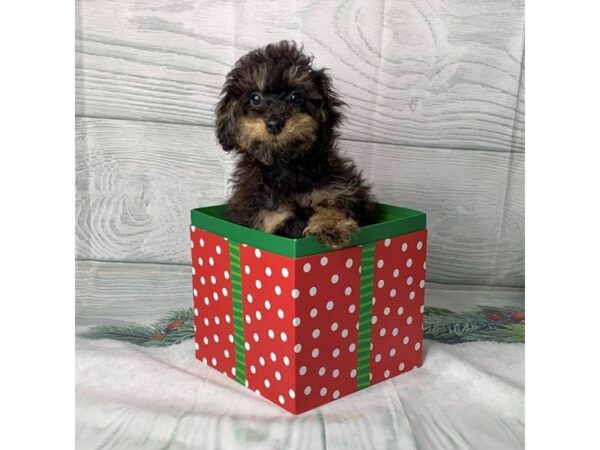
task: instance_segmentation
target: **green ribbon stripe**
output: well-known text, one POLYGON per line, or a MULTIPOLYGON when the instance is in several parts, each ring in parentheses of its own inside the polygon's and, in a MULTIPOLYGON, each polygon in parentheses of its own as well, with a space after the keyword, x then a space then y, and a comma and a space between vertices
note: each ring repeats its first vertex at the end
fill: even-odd
POLYGON ((244 336, 243 304, 241 282, 239 243, 229 240, 230 266, 230 273, 232 293, 233 315, 235 352, 236 370, 236 380, 241 384, 245 384, 245 359, 244 336))
POLYGON ((359 330, 358 337, 357 368, 357 389, 359 390, 370 385, 369 373, 370 375, 370 355, 371 333, 372 307, 374 264, 375 242, 362 245, 361 273, 360 278, 359 330))

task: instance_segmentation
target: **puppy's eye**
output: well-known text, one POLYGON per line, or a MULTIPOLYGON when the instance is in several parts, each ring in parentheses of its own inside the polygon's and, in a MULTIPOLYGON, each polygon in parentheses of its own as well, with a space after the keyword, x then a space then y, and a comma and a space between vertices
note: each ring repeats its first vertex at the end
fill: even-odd
POLYGON ((262 99, 261 95, 259 93, 253 92, 255 93, 250 94, 250 100, 253 105, 255 105, 255 106, 260 104, 262 99))
POLYGON ((290 102, 296 104, 300 104, 302 101, 302 97, 300 93, 296 91, 295 91, 290 94, 289 99, 290 102))

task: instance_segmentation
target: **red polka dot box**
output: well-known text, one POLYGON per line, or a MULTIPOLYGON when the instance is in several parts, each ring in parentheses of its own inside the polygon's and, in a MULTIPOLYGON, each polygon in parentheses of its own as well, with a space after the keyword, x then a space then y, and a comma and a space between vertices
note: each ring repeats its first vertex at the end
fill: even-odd
POLYGON ((191 213, 191 241, 196 357, 236 381, 294 414, 301 413, 422 365, 422 332, 427 231, 425 214, 411 209, 377 204, 377 223, 361 228, 348 247, 333 252, 313 238, 289 239, 240 226, 225 220, 225 205, 194 209, 191 213))

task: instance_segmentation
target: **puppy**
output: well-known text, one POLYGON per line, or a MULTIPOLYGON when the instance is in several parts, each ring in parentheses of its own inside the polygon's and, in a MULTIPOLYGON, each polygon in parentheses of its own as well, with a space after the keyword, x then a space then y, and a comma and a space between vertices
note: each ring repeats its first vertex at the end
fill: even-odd
POLYGON ((224 150, 238 152, 237 165, 232 178, 232 194, 228 204, 229 219, 238 224, 292 238, 313 236, 330 248, 337 249, 347 244, 358 228, 371 222, 373 206, 370 189, 355 166, 350 160, 339 155, 336 143, 338 135, 336 130, 342 119, 341 108, 345 105, 334 92, 331 80, 324 70, 312 68, 312 58, 305 55, 294 42, 282 41, 251 52, 240 58, 227 76, 216 110, 216 135, 224 150))

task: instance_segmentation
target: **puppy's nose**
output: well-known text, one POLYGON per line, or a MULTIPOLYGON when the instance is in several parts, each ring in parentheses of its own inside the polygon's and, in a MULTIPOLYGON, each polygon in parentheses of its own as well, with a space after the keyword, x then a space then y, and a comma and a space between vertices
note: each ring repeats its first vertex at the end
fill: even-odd
POLYGON ((283 127, 283 122, 279 120, 275 119, 270 119, 272 120, 268 120, 266 125, 267 129, 270 133, 275 135, 281 132, 281 131, 283 127))

